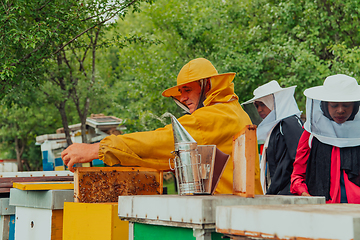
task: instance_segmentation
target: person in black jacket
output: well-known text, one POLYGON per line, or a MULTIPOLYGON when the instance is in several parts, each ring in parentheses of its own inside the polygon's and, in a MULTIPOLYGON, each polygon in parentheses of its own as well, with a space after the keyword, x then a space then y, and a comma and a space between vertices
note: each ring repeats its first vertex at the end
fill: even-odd
MULTIPOLYGON (((260 168, 261 174, 261 182, 264 193, 269 194, 290 195, 290 178, 292 173, 298 142, 303 131, 303 123, 300 117, 300 112, 294 98, 294 93, 296 86, 285 88, 281 88, 277 81, 274 80, 261 86, 254 90, 254 97, 250 100, 242 104, 255 106, 257 116, 261 121, 257 129, 257 136, 258 142, 261 146, 260 168)), ((244 107, 246 110, 250 107, 244 107)))

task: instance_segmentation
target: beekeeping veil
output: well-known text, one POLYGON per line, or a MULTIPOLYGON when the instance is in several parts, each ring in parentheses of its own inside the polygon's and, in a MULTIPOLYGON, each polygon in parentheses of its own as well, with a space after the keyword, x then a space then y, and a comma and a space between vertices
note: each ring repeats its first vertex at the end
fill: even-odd
POLYGON ((358 109, 359 109, 360 93, 360 87, 357 82, 356 79, 343 74, 337 74, 326 78, 323 85, 310 88, 305 90, 303 94, 307 97, 306 104, 306 111, 307 119, 304 125, 305 130, 309 132, 321 142, 327 144, 339 147, 351 147, 360 145, 360 115, 358 109), (353 113, 347 121, 341 124, 339 124, 332 120, 324 106, 323 102, 355 102, 353 113))
POLYGON ((265 141, 265 140, 272 129, 279 121, 290 116, 296 115, 300 118, 301 112, 298 107, 294 97, 294 93, 296 86, 292 86, 287 88, 281 88, 277 81, 273 80, 255 89, 253 93, 254 97, 246 102, 242 103, 244 109, 249 115, 254 124, 258 124, 257 133, 257 137, 258 141, 265 141), (265 118, 266 119, 261 119, 253 103, 256 101, 260 101, 264 103, 271 111, 265 118))

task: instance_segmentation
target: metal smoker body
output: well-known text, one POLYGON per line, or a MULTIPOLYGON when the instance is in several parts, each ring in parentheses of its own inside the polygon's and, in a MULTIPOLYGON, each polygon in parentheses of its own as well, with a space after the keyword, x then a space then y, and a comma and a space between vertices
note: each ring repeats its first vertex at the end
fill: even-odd
POLYGON ((177 183, 179 195, 187 195, 200 194, 204 193, 204 189, 201 174, 201 156, 198 152, 197 143, 185 129, 178 121, 175 117, 171 115, 172 125, 174 138, 175 148, 174 154, 175 172, 177 179, 177 183))

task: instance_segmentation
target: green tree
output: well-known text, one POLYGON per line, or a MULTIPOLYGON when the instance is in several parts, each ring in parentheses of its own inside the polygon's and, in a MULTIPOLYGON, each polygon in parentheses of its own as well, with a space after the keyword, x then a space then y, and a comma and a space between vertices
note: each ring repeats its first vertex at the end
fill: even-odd
MULTIPOLYGON (((80 98, 81 114, 85 115, 86 90, 95 75, 95 83, 92 87, 88 111, 99 112, 126 118, 129 132, 148 130, 163 126, 168 120, 160 118, 162 114, 168 111, 178 116, 184 113, 169 99, 161 97, 162 90, 174 85, 178 72, 185 63, 194 58, 204 57, 210 60, 220 73, 227 72, 236 72, 235 89, 241 103, 252 97, 253 90, 260 85, 275 79, 284 87, 297 85, 296 95, 300 108, 304 111, 305 101, 302 91, 306 88, 321 84, 326 77, 332 74, 343 73, 359 78, 359 56, 359 9, 356 1, 324 0, 317 1, 303 0, 245 0, 175 1, 158 0, 151 5, 141 4, 141 12, 127 12, 126 10, 140 10, 140 1, 134 1, 137 5, 120 12, 120 18, 110 31, 104 31, 105 35, 101 35, 102 40, 96 46, 96 68, 92 76, 92 59, 89 54, 83 62, 88 78, 84 77, 84 72, 79 64, 93 36, 103 23, 105 10, 118 10, 123 1, 117 1, 118 7, 110 8, 101 7, 90 0, 84 8, 79 1, 57 9, 53 8, 49 9, 53 2, 45 4, 41 2, 23 4, 13 3, 14 8, 4 7, 0 27, 3 32, 0 43, 4 50, 0 55, 2 79, 11 78, 7 85, 0 85, 12 100, 26 105, 27 98, 21 98, 17 93, 35 87, 44 80, 48 81, 56 75, 58 79, 62 77, 67 81, 64 90, 53 91, 49 96, 65 101, 64 108, 69 118, 68 122, 76 121, 75 115, 80 115, 71 96, 74 91, 71 79, 77 79, 77 88, 80 98), (40 14, 42 21, 33 20, 37 14, 46 10, 52 16, 48 19, 40 14), (72 21, 60 20, 66 17, 72 21), (69 63, 70 69, 66 64, 65 58, 69 63), (35 6, 44 6, 41 10, 35 6), (32 6, 33 11, 26 11, 32 6)), ((49 91, 56 88, 47 82, 40 85, 49 91)))
POLYGON ((59 111, 64 129, 68 145, 72 144, 69 127, 68 115, 66 105, 70 99, 76 111, 81 124, 82 140, 83 142, 87 142, 86 135, 86 120, 90 106, 91 95, 97 94, 96 87, 99 84, 96 71, 96 57, 97 49, 102 45, 98 43, 101 32, 102 27, 97 27, 96 29, 88 31, 84 36, 74 43, 70 44, 59 52, 54 60, 48 62, 48 67, 44 75, 44 83, 41 87, 42 92, 47 96, 47 101, 55 106, 59 111))
POLYGON ((1 97, 12 91, 13 87, 20 87, 30 82, 39 83, 39 78, 44 70, 43 62, 56 55, 67 46, 92 29, 103 25, 116 16, 123 18, 129 10, 130 6, 133 11, 138 11, 141 2, 152 2, 152 0, 117 0, 113 1, 103 0, 88 0, 84 1, 68 0, 44 1, 46 0, 23 0, 19 1, 1 0, 0 17, 0 47, 2 50, 0 54, 0 81, 1 97))
MULTIPOLYGON (((18 134, 14 135, 6 131, 2 133, 3 139, 8 139, 8 144, 12 144, 14 138, 18 162, 29 143, 28 137, 37 135, 32 124, 18 120, 18 111, 22 111, 25 116, 36 121, 33 123, 43 123, 48 119, 43 115, 44 119, 39 120, 38 107, 31 104, 37 94, 41 94, 38 89, 46 95, 45 102, 53 104, 59 111, 69 145, 71 142, 68 125, 74 119, 72 114, 68 110, 75 109, 82 124, 83 135, 85 136, 85 123, 89 109, 91 96, 97 94, 97 74, 95 66, 97 50, 108 45, 107 40, 100 42, 99 37, 104 35, 105 30, 113 25, 108 22, 116 17, 123 19, 128 11, 138 11, 141 2, 151 3, 151 0, 124 0, 112 1, 104 0, 78 1, 45 1, 41 0, 25 1, 2 1, 2 8, 0 8, 0 28, 2 32, 0 36, 0 45, 3 50, 0 56, 0 88, 2 89, 0 97, 6 100, 8 116, 4 124, 8 124, 18 134), (67 104, 70 99, 72 104, 67 104)), ((23 169, 19 163, 19 170, 23 169)))
POLYGON ((52 116, 49 107, 45 107, 40 105, 34 104, 31 106, 23 106, 15 104, 9 107, 4 104, 2 104, 0 108, 1 113, 0 122, 0 131, 1 145, 0 143, 2 153, 6 152, 5 157, 10 158, 17 158, 18 170, 21 171, 25 170, 25 166, 28 171, 33 170, 38 170, 41 166, 41 154, 39 146, 35 146, 35 137, 44 133, 56 127, 57 119, 52 116))
POLYGON ((237 94, 250 98, 252 90, 259 85, 274 79, 278 80, 283 86, 298 85, 296 97, 300 105, 304 109, 305 100, 302 93, 305 88, 321 85, 326 76, 339 73, 347 73, 355 77, 360 73, 351 71, 343 66, 341 71, 333 66, 343 63, 334 47, 340 44, 345 49, 353 49, 359 45, 360 36, 357 27, 359 20, 359 10, 355 1, 340 1, 336 0, 324 1, 312 1, 308 0, 296 1, 282 1, 256 0, 254 1, 244 1, 241 5, 236 1, 229 1, 228 13, 232 16, 232 21, 240 26, 244 34, 230 34, 226 45, 233 44, 236 54, 232 54, 234 60, 229 59, 228 63, 233 66, 233 69, 241 75, 241 89, 237 88, 237 94), (243 37, 236 39, 237 35, 243 37))
MULTIPOLYGON (((355 77, 359 76, 358 67, 358 60, 356 56, 360 38, 357 28, 359 21, 359 10, 356 1, 346 0, 315 1, 305 0, 299 1, 248 0, 240 1, 236 0, 190 1, 158 1, 150 6, 145 6, 141 15, 134 15, 130 22, 123 23, 135 32, 148 33, 152 38, 160 40, 162 44, 157 45, 147 49, 138 44, 131 50, 127 49, 121 50, 121 56, 124 61, 134 63, 137 70, 132 73, 121 63, 116 71, 121 73, 123 79, 127 78, 128 73, 137 83, 134 92, 141 90, 142 97, 149 100, 156 96, 159 104, 167 101, 160 98, 161 90, 174 84, 174 80, 182 65, 193 58, 200 57, 208 58, 220 72, 236 72, 235 83, 235 90, 241 103, 252 97, 252 93, 255 88, 271 80, 278 80, 282 86, 286 87, 297 84, 296 97, 300 107, 303 111, 305 107, 304 89, 317 85, 321 85, 327 76, 339 73, 346 73, 355 77), (140 72, 142 76, 137 77, 140 72), (159 82, 161 87, 157 88, 159 82)), ((159 117, 160 109, 157 104, 139 104, 136 111, 139 117, 141 112, 151 112, 159 117)))

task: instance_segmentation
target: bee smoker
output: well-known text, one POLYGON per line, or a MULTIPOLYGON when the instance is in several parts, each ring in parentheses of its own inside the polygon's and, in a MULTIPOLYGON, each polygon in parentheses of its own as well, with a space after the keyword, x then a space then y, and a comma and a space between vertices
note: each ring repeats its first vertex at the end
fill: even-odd
POLYGON ((178 121, 175 117, 171 115, 172 124, 174 139, 175 147, 174 156, 175 174, 177 179, 177 183, 179 195, 187 195, 202 194, 204 191, 201 175, 201 156, 198 151, 197 143, 185 129, 178 121))

